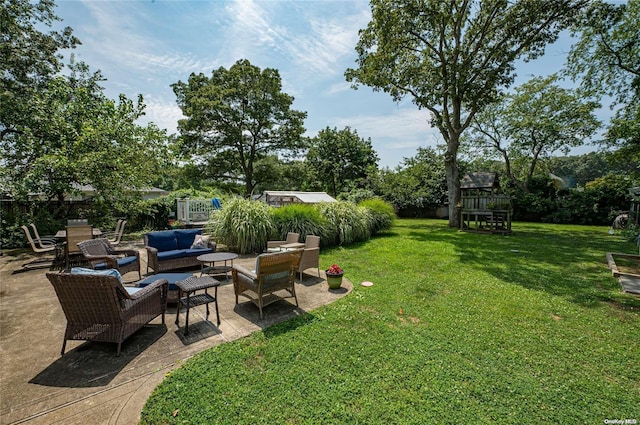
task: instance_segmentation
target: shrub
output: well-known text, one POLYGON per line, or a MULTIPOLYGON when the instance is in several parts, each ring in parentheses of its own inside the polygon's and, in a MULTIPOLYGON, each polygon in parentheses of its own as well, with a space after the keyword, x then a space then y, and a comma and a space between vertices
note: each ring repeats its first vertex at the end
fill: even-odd
POLYGON ((271 212, 275 233, 271 235, 273 240, 283 240, 288 232, 292 232, 299 233, 303 238, 308 234, 320 236, 322 240, 324 236, 330 234, 327 219, 323 216, 319 210, 308 204, 292 204, 279 208, 274 208, 271 212))
POLYGON ((276 231, 271 218, 272 207, 264 203, 238 198, 233 198, 225 202, 223 209, 214 211, 207 227, 207 231, 212 234, 216 241, 226 244, 231 249, 237 250, 241 254, 252 252, 262 252, 270 236, 276 231))
POLYGON ((369 223, 370 217, 369 210, 363 207, 359 207, 352 203, 348 202, 339 201, 337 202, 325 202, 316 204, 316 208, 325 216, 328 221, 328 227, 331 231, 325 236, 326 244, 330 246, 348 244, 369 239, 371 235, 369 223))
POLYGON ((390 229, 394 222, 396 216, 393 206, 381 199, 375 198, 365 200, 359 203, 359 207, 365 208, 369 211, 370 223, 369 225, 372 236, 373 235, 382 230, 390 229))

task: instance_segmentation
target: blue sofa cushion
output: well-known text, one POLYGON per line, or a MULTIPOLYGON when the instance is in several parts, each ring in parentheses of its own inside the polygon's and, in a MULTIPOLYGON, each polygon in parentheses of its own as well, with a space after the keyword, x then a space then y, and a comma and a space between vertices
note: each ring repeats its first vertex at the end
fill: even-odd
POLYGON ((194 242, 195 236, 202 233, 202 229, 181 229, 175 231, 177 240, 177 249, 189 249, 194 242))
POLYGON ((213 249, 209 248, 205 248, 201 249, 189 249, 183 250, 184 256, 186 257, 190 257, 197 256, 214 252, 213 249))
POLYGON ((157 255, 158 261, 168 260, 173 259, 186 257, 185 256, 184 250, 173 249, 175 250, 161 251, 159 251, 157 255))
POLYGON ((176 231, 171 230, 169 231, 161 231, 151 232, 147 234, 147 240, 148 246, 155 248, 160 252, 174 250, 178 249, 178 241, 176 235, 176 231))
MULTIPOLYGON (((137 261, 137 257, 133 256, 130 256, 126 257, 117 259, 118 266, 120 267, 132 264, 136 262, 137 261)), ((97 270, 103 270, 107 267, 106 263, 98 263, 93 267, 97 270)))

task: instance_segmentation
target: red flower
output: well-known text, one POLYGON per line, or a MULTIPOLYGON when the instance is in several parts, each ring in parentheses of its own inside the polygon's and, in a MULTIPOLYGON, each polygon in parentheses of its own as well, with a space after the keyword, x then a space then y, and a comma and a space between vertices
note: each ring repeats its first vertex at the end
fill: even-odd
POLYGON ((328 274, 343 274, 343 270, 336 264, 334 264, 325 272, 328 274))

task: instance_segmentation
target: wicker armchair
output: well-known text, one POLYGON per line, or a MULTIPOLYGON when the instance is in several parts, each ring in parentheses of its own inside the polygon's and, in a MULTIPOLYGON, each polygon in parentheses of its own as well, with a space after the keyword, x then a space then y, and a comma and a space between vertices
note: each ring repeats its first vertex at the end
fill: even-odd
POLYGON ((280 246, 282 245, 296 243, 299 241, 299 233, 288 232, 287 235, 286 240, 271 241, 267 241, 267 252, 275 252, 280 251, 280 246))
POLYGON ((46 273, 47 277, 53 286, 67 320, 67 325, 60 355, 64 355, 67 340, 85 340, 117 343, 117 356, 120 355, 122 342, 131 335, 161 314, 163 323, 165 322, 166 301, 168 286, 168 281, 160 279, 133 294, 127 292, 117 277, 102 275, 91 275, 60 273, 46 273))
POLYGON ((286 289, 294 299, 297 307, 298 302, 295 290, 295 277, 303 250, 293 250, 276 253, 261 254, 256 258, 256 271, 251 271, 239 265, 233 265, 232 270, 234 289, 237 305, 239 296, 244 296, 259 307, 261 320, 263 317, 263 307, 282 298, 273 294, 275 292, 286 289))
POLYGON ((114 249, 106 238, 98 238, 79 242, 77 245, 84 256, 90 263, 92 268, 96 270, 117 269, 123 275, 129 271, 137 271, 139 280, 141 278, 140 267, 140 257, 138 251, 129 249, 114 249))
POLYGON ((305 241, 305 246, 303 250, 298 270, 300 274, 300 280, 302 283, 303 275, 303 271, 310 268, 318 268, 318 277, 320 277, 319 262, 320 237, 311 235, 307 235, 305 241))

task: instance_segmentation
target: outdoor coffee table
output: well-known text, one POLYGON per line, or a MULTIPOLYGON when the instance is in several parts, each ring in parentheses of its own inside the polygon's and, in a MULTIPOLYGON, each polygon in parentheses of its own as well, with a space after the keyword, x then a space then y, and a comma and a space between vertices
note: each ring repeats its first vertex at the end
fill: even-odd
POLYGON ((186 317, 185 322, 184 335, 188 335, 189 315, 190 308, 206 304, 206 320, 208 320, 209 314, 209 303, 213 302, 215 304, 217 320, 217 325, 220 326, 219 310, 217 300, 217 289, 221 282, 209 276, 200 277, 192 276, 176 283, 178 290, 178 303, 175 323, 179 328, 179 318, 181 306, 186 306, 186 317), (214 296, 208 293, 208 288, 214 288, 214 296), (204 290, 203 293, 197 294, 195 293, 200 290, 204 290))
POLYGON ((233 265, 233 260, 239 257, 237 254, 229 252, 221 252, 219 253, 214 253, 204 254, 197 257, 197 260, 201 262, 201 277, 203 274, 214 275, 220 275, 224 274, 228 281, 228 273, 230 272, 233 265), (215 262, 224 262, 224 265, 215 266, 215 262), (230 265, 227 265, 227 261, 230 261, 230 265))

